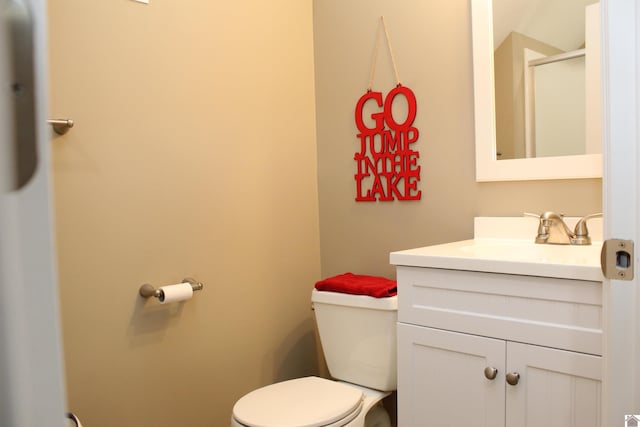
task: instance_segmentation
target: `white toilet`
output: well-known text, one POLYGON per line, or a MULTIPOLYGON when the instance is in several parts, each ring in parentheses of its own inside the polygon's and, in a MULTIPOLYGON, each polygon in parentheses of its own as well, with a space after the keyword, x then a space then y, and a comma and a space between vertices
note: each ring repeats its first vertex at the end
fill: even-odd
POLYGON ((336 381, 315 377, 306 377, 277 383, 252 391, 238 400, 234 406, 231 423, 232 427, 385 427, 391 426, 388 414, 381 404, 381 400, 397 388, 396 349, 397 296, 383 298, 318 291, 313 289, 312 300, 322 347, 330 374, 336 381))

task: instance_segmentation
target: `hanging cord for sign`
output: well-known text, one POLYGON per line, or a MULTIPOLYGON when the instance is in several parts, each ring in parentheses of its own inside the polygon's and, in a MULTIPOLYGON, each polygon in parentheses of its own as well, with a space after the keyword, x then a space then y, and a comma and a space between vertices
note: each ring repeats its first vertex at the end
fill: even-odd
MULTIPOLYGON (((382 15, 380 18, 387 42, 387 44, 390 55, 395 76, 397 82, 397 86, 401 86, 401 83, 391 44, 390 39, 384 18, 382 15)), ((380 27, 379 25, 376 34, 376 41, 373 60, 371 68, 370 75, 369 83, 367 88, 367 92, 371 92, 374 78, 380 41, 380 27)))

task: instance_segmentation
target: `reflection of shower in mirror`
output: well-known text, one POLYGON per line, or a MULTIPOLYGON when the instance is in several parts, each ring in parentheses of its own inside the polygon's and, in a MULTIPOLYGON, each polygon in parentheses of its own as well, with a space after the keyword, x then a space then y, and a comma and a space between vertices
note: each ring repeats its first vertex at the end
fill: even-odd
POLYGON ((553 0, 494 0, 494 53, 496 150, 498 159, 511 159, 600 153, 600 120, 599 17, 597 0, 568 0, 560 2, 553 0))
POLYGON ((536 157, 577 155, 586 153, 585 125, 585 49, 551 56, 546 56, 525 47, 524 63, 525 157, 536 157))
MULTIPOLYGON (((590 48, 598 44, 600 30, 593 29, 594 42, 589 34, 581 34, 579 43, 573 41, 568 49, 563 44, 546 42, 523 47, 522 42, 534 39, 531 35, 510 31, 510 43, 519 49, 506 48, 507 44, 503 43, 506 52, 519 52, 519 58, 513 61, 513 54, 503 56, 508 59, 502 63, 494 48, 493 26, 494 16, 492 5, 515 4, 523 11, 527 11, 529 5, 549 0, 470 0, 471 6, 473 51, 476 164, 476 178, 478 182, 498 181, 602 178, 602 150, 587 148, 588 154, 526 158, 524 144, 524 88, 523 84, 524 66, 524 47, 540 52, 547 56, 579 49, 586 49, 585 60, 585 100, 600 96, 599 73, 592 78, 589 68, 599 70, 599 55, 589 52, 590 48), (520 143, 521 154, 517 159, 513 153, 515 145, 497 147, 496 142, 498 134, 508 141, 520 143), (514 87, 519 87, 518 96, 505 96, 495 89, 504 85, 514 93, 514 87), (511 149, 510 157, 498 157, 498 153, 504 153, 505 147, 511 149), (500 69, 512 70, 500 81, 500 69), (509 116, 498 118, 497 110, 509 116), (552 46, 554 51, 540 50, 552 46), (520 72, 512 71, 519 66, 520 72)), ((585 138, 587 147, 599 147, 601 143, 599 139, 601 122, 600 102, 585 102, 585 138), (596 140, 591 142, 589 135, 597 135, 596 140)), ((577 1, 596 3, 592 0, 550 0, 553 7, 566 6, 577 1)), ((583 6, 577 18, 585 25, 583 6)), ((594 4, 597 13, 600 6, 594 4)), ((570 30, 567 23, 565 30, 570 30)))

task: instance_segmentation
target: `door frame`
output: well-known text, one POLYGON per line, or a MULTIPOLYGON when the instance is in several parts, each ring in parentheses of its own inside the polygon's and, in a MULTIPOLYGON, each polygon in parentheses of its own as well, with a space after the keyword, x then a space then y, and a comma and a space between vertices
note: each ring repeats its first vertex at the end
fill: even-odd
MULTIPOLYGON (((638 205, 640 198, 640 188, 638 184, 640 165, 639 136, 638 125, 640 121, 640 76, 638 67, 640 43, 640 6, 636 0, 602 0, 603 142, 603 193, 604 239, 614 238, 632 240, 640 245, 640 211, 638 205)), ((638 289, 640 272, 636 271, 634 279, 630 281, 604 280, 603 287, 604 312, 603 317, 604 354, 602 426, 623 426, 625 414, 640 414, 640 312, 640 293, 638 289)), ((638 265, 637 252, 633 262, 638 265)))
MULTIPOLYGON (((2 4, 0 23, 4 27, 19 19, 20 23, 11 27, 26 31, 14 30, 12 37, 3 27, 0 31, 0 42, 5 46, 12 45, 11 41, 21 41, 19 52, 33 58, 34 84, 25 84, 25 93, 34 92, 37 101, 34 116, 36 140, 35 147, 37 162, 33 176, 19 189, 0 190, 0 423, 3 427, 35 426, 60 427, 67 425, 64 413, 66 409, 57 283, 56 279, 51 192, 50 130, 47 124, 47 111, 48 97, 47 72, 46 0, 11 0, 2 4), (6 11, 10 8, 19 8, 19 16, 6 11), (24 42, 31 34, 33 44, 24 42)), ((15 104, 9 92, 3 89, 0 95, 9 97, 2 100, 7 107, 0 115, 0 126, 14 130, 14 114, 10 112, 15 104)), ((20 73, 13 77, 13 72, 0 70, 0 84, 3 88, 22 83, 20 73)), ((13 139, 3 134, 0 141, 0 156, 5 155, 13 148, 13 139)), ((11 65, 11 56, 3 56, 0 60, 11 65)), ((18 161, 6 162, 11 167, 17 167, 18 161)))

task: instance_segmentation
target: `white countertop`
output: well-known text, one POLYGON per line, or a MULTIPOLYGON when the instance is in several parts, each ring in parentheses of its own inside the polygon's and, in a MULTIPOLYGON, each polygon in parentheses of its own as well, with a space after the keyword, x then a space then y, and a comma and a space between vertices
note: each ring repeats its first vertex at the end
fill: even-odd
MULTIPOLYGON (((488 272, 595 281, 603 281, 600 262, 601 241, 595 241, 589 246, 568 245, 534 244, 534 238, 536 233, 535 218, 532 229, 527 233, 532 236, 526 239, 520 238, 490 238, 491 221, 487 222, 487 218, 476 218, 475 239, 418 248, 393 252, 389 255, 391 264, 397 265, 488 272)), ((520 220, 527 228, 531 227, 531 219, 509 218, 520 220)), ((601 235, 600 231, 596 229, 593 237, 601 235)), ((512 233, 518 237, 523 237, 518 233, 512 233)), ((492 218, 496 220, 505 220, 502 218, 492 218)))

